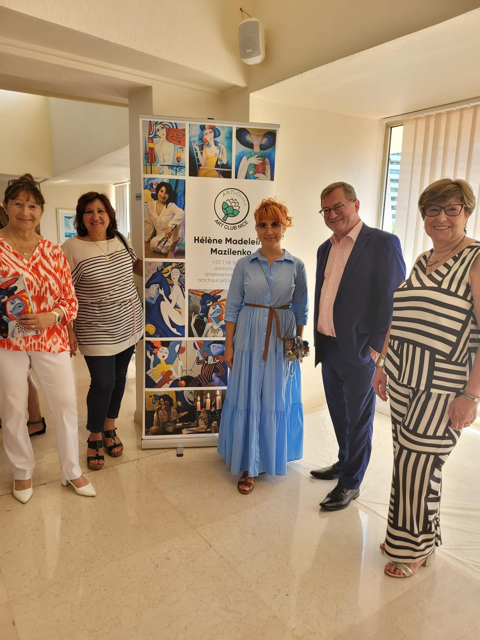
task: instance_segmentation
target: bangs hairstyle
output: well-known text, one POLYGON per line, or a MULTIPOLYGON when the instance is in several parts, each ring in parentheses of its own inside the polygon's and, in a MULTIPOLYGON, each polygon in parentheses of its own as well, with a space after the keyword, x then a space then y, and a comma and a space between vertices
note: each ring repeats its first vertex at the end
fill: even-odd
POLYGON ((288 214, 289 212, 286 206, 273 198, 268 199, 264 199, 257 208, 254 213, 255 222, 258 224, 264 220, 273 220, 278 222, 285 227, 292 227, 292 219, 288 214))
POLYGON ((82 227, 83 217, 87 208, 94 200, 98 199, 102 202, 109 217, 110 221, 107 231, 107 239, 112 239, 116 236, 117 226, 115 212, 108 197, 104 194, 96 192, 88 192, 79 197, 76 208, 75 225, 78 236, 84 237, 88 235, 86 228, 82 227))
POLYGON ((4 198, 5 203, 18 197, 21 192, 25 192, 31 196, 35 201, 39 205, 43 208, 45 203, 45 200, 36 182, 31 174, 25 174, 16 179, 13 184, 9 185, 5 191, 4 198))
POLYGON ((417 203, 423 219, 425 218, 425 208, 435 204, 441 206, 454 199, 465 205, 465 211, 471 214, 475 208, 476 204, 476 199, 472 187, 464 180, 459 179, 455 180, 449 178, 445 178, 434 182, 427 187, 422 193, 417 203))
POLYGON ((336 182, 331 184, 324 188, 322 192, 320 198, 320 202, 329 194, 338 188, 342 188, 345 196, 349 200, 358 200, 355 190, 351 185, 345 182, 341 181, 342 182, 336 182))

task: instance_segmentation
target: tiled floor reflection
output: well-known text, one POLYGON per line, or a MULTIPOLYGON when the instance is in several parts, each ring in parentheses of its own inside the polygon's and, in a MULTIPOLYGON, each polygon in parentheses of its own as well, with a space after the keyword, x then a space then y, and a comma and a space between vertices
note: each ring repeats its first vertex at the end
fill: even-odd
MULTIPOLYGON (((125 444, 125 455, 118 459, 108 458, 105 470, 89 473, 99 495, 93 500, 82 499, 61 486, 52 428, 34 441, 37 460, 34 498, 23 506, 11 497, 11 474, 2 449, 0 453, 0 640, 137 640, 293 640, 352 639, 401 640, 478 638, 478 608, 480 585, 474 563, 479 563, 477 506, 466 497, 478 490, 476 477, 463 458, 472 445, 452 457, 452 474, 446 473, 444 546, 434 565, 409 580, 391 580, 383 574, 384 559, 377 547, 384 534, 391 456, 388 421, 384 416, 377 417, 373 456, 361 497, 344 512, 322 513, 317 505, 335 483, 310 480, 309 469, 332 462, 335 452, 334 437, 325 411, 307 416, 304 460, 291 464, 285 478, 260 477, 252 495, 242 497, 236 490, 236 480, 213 449, 186 450, 183 459, 168 450, 140 450, 140 433, 133 423, 134 384, 132 367, 119 428, 125 444), (460 512, 467 524, 458 525, 460 512)), ((80 440, 83 453, 86 441, 84 398, 88 382, 83 360, 76 361, 80 404, 80 440)))

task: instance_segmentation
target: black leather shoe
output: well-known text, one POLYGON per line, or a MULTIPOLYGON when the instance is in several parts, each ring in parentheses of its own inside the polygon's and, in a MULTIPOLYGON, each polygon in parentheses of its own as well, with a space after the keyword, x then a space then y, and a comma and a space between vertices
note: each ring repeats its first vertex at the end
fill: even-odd
POLYGON ((314 478, 318 479, 327 480, 338 479, 341 467, 340 462, 336 462, 336 463, 330 466, 316 470, 311 470, 310 473, 314 478))
POLYGON ((359 489, 352 490, 342 487, 338 484, 326 497, 320 504, 321 507, 328 510, 340 510, 345 508, 349 505, 351 501, 356 499, 361 494, 359 489))

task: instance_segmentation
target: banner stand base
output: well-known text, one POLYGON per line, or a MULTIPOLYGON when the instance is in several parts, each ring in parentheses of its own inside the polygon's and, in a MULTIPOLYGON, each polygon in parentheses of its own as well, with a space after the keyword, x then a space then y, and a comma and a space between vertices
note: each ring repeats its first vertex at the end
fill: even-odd
POLYGON ((151 436, 142 438, 141 449, 156 449, 160 448, 177 449, 177 457, 178 455, 178 449, 182 450, 187 447, 217 447, 218 439, 218 434, 213 434, 209 435, 202 435, 202 437, 189 437, 185 435, 181 435, 177 437, 173 436, 151 436))

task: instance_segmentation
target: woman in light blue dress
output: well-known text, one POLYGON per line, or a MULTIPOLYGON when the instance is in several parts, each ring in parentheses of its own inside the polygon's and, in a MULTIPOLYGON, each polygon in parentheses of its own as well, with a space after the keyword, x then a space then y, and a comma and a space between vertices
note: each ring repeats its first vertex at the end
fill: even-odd
POLYGON ((239 260, 234 270, 228 293, 225 318, 226 325, 225 361, 231 370, 220 427, 218 449, 235 475, 241 474, 237 489, 244 494, 252 493, 256 476, 264 472, 274 475, 286 475, 288 461, 299 459, 303 456, 303 411, 301 399, 301 378, 299 361, 286 361, 283 338, 300 337, 307 322, 308 302, 305 264, 281 247, 284 231, 293 224, 286 207, 273 199, 263 200, 255 212, 256 227, 261 248, 254 253, 239 260))

